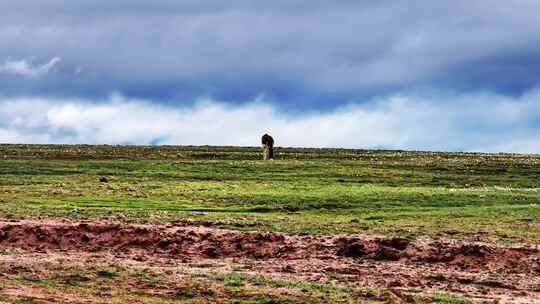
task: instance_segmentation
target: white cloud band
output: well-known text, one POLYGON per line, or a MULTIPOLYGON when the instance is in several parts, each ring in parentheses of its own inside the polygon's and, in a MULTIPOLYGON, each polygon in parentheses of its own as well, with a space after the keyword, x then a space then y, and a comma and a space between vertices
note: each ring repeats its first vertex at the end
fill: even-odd
POLYGON ((447 94, 418 95, 404 94, 365 103, 353 103, 330 112, 305 114, 296 116, 283 113, 264 101, 257 100, 241 106, 230 106, 218 101, 202 100, 190 107, 166 106, 143 100, 134 100, 115 95, 105 101, 93 102, 86 100, 55 100, 40 98, 0 99, 0 142, 21 143, 76 143, 145 144, 242 145, 251 146, 258 145, 260 135, 268 131, 274 136, 278 146, 388 148, 435 150, 460 150, 518 152, 540 152, 540 143, 536 139, 540 125, 540 90, 533 90, 518 98, 513 98, 487 93, 454 96, 447 94))
POLYGON ((58 57, 54 57, 48 62, 44 64, 40 65, 33 65, 26 60, 5 60, 3 64, 4 65, 0 65, 0 73, 5 73, 25 76, 30 77, 36 77, 44 75, 48 73, 62 60, 58 57))

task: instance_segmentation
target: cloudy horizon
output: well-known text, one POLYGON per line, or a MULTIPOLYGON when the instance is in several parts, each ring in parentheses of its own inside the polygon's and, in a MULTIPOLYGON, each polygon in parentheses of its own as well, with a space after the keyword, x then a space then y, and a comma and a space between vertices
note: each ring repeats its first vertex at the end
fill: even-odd
POLYGON ((270 3, 203 1, 95 1, 90 5, 80 1, 52 0, 45 6, 34 0, 21 0, 16 3, 0 2, 0 143, 49 143, 227 145, 256 146, 263 132, 274 134, 278 145, 285 146, 540 153, 540 145, 534 136, 540 132, 540 37, 537 33, 540 21, 536 16, 540 3, 536 1, 460 1, 444 2, 422 1, 342 1, 274 1, 270 3))

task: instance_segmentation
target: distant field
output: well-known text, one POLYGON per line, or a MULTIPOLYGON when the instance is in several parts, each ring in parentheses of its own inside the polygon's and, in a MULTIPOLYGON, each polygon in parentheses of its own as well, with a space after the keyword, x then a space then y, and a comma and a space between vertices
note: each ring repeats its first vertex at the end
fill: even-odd
POLYGON ((530 155, 329 149, 277 148, 274 161, 262 161, 260 148, 215 147, 47 145, 0 145, 0 302, 23 303, 275 303, 463 303, 518 299, 520 303, 537 303, 540 296, 540 256, 537 249, 540 242, 540 155, 530 155))
POLYGON ((363 150, 278 148, 275 161, 262 162, 259 148, 146 146, 80 146, 0 145, 0 216, 7 218, 62 217, 81 219, 103 218, 130 221, 167 221, 177 219, 190 219, 201 224, 237 229, 281 231, 295 233, 383 233, 409 235, 432 234, 461 238, 491 237, 501 241, 526 241, 539 243, 540 237, 540 156, 500 154, 446 153, 363 150), (99 182, 104 176, 109 182, 99 182))

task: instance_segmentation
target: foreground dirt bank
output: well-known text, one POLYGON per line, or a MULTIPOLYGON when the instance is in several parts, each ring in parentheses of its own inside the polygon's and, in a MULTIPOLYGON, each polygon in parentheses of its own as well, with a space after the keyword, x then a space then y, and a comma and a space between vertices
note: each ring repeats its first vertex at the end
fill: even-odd
POLYGON ((511 301, 533 303, 540 299, 540 252, 537 247, 525 245, 503 246, 499 244, 463 242, 440 239, 422 238, 412 239, 362 235, 342 236, 299 236, 276 233, 243 232, 192 226, 179 222, 161 226, 153 225, 134 225, 106 222, 27 221, 0 221, 0 248, 16 248, 28 253, 59 254, 73 257, 74 254, 112 254, 115 259, 155 265, 165 264, 182 265, 197 263, 220 263, 250 266, 242 268, 247 272, 275 277, 321 283, 340 283, 356 286, 389 287, 396 291, 397 296, 406 299, 408 291, 440 291, 465 294, 477 299, 497 299, 507 302, 511 301))

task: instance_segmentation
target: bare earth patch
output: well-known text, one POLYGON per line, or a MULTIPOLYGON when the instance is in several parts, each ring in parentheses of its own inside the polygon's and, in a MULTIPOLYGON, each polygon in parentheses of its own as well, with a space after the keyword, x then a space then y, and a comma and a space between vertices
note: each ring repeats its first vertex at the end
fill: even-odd
MULTIPOLYGON (((524 245, 505 246, 493 243, 465 242, 443 239, 422 238, 412 239, 362 235, 332 236, 301 236, 276 233, 247 232, 191 226, 187 223, 175 222, 168 225, 135 225, 101 221, 77 222, 47 220, 43 221, 0 221, 0 247, 5 251, 1 256, 1 275, 5 276, 30 269, 39 277, 55 268, 49 265, 76 265, 83 266, 93 260, 111 261, 129 268, 153 267, 166 272, 181 269, 182 273, 227 272, 233 271, 251 275, 258 275, 287 280, 300 280, 313 283, 346 285, 360 288, 373 287, 375 291, 357 290, 358 296, 377 297, 377 288, 381 288, 405 302, 413 295, 421 294, 428 299, 430 294, 445 292, 464 295, 471 299, 481 301, 493 300, 505 302, 536 303, 540 297, 540 251, 538 246, 524 245), (35 266, 36 263, 48 264, 50 268, 35 266)), ((57 293, 53 290, 47 291, 8 285, 0 289, 0 294, 50 300, 92 302, 89 295, 85 301, 66 296, 69 292, 57 293)), ((172 288, 165 283, 158 287, 150 285, 145 292, 169 294, 172 288)), ((133 287, 142 288, 134 282, 133 287)))

